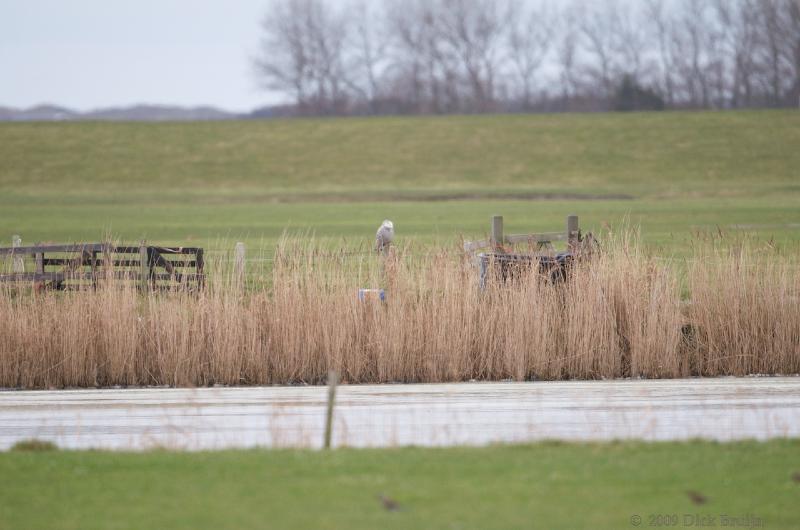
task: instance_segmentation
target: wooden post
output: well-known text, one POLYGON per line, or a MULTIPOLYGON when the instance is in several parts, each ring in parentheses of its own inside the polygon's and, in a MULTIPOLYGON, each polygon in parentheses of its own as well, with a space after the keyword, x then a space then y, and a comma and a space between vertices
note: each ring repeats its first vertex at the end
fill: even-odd
POLYGON ((328 376, 328 397, 326 413, 326 418, 324 440, 324 448, 329 449, 331 445, 333 421, 333 415, 336 389, 338 382, 338 373, 334 370, 330 370, 328 376))
POLYGON ((35 262, 34 291, 38 292, 42 290, 45 286, 44 279, 44 252, 37 252, 34 254, 35 262))
POLYGON ((495 215, 492 217, 491 234, 491 241, 493 250, 498 251, 502 251, 502 247, 504 242, 503 229, 503 216, 499 215, 495 215))
POLYGON ((578 246, 579 223, 579 219, 577 215, 572 214, 567 216, 566 227, 567 245, 568 251, 573 252, 577 250, 578 246))
POLYGON ((35 255, 35 273, 39 275, 44 275, 44 252, 36 252, 35 255))
POLYGON ((237 288, 240 289, 243 287, 244 283, 246 268, 246 250, 243 242, 237 242, 235 246, 235 256, 234 267, 235 283, 237 288))
POLYGON ((205 282, 204 271, 204 250, 201 248, 199 248, 196 253, 195 258, 197 283, 198 289, 203 290, 205 282))
POLYGON ((114 276, 113 270, 114 270, 112 250, 113 246, 109 243, 104 243, 102 253, 103 251, 103 280, 111 280, 114 276))
POLYGON ((139 246, 140 269, 140 276, 139 280, 140 286, 140 290, 145 293, 148 289, 148 285, 150 273, 148 250, 148 248, 143 240, 139 246))
MULTIPOLYGON (((24 259, 20 256, 14 255, 12 265, 12 273, 24 273, 25 269, 24 264, 24 259)), ((22 246, 22 241, 20 235, 12 235, 12 248, 18 248, 22 246)))
POLYGON ((95 290, 97 289, 97 280, 98 266, 97 268, 98 262, 97 258, 98 252, 93 250, 90 255, 90 263, 89 263, 91 270, 91 279, 92 289, 95 290))

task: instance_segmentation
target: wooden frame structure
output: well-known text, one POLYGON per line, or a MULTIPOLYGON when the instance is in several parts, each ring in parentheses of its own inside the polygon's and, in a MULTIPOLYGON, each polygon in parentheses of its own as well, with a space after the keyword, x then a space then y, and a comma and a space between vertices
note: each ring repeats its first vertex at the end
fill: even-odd
POLYGON ((503 236, 503 217, 499 215, 492 216, 490 239, 464 242, 464 250, 468 253, 484 249, 489 249, 476 255, 479 267, 479 279, 481 291, 486 287, 489 274, 493 272, 503 282, 512 279, 522 271, 536 264, 540 272, 548 275, 551 281, 562 281, 566 279, 569 266, 580 252, 582 240, 578 216, 568 215, 566 221, 566 230, 562 232, 519 234, 503 236), (509 252, 505 245, 511 245, 521 243, 535 245, 538 252, 523 254, 509 252), (552 243, 556 241, 566 241, 566 251, 555 252, 552 243))
POLYGON ((161 289, 202 289, 205 283, 204 268, 204 252, 202 248, 194 247, 122 246, 105 243, 93 243, 66 245, 51 245, 17 246, 15 239, 15 247, 0 248, 0 259, 11 257, 14 267, 12 273, 0 273, 0 282, 32 282, 36 288, 47 288, 59 290, 96 288, 99 281, 108 279, 134 281, 140 290, 161 289), (33 272, 24 272, 23 257, 31 257, 35 265, 33 272))

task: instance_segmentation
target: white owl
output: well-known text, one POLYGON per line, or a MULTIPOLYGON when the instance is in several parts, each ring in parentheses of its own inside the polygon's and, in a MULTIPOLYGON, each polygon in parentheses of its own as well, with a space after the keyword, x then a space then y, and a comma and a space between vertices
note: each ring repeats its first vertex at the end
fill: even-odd
POLYGON ((392 221, 388 220, 384 220, 376 233, 375 248, 376 251, 384 251, 387 249, 394 239, 394 229, 392 221))

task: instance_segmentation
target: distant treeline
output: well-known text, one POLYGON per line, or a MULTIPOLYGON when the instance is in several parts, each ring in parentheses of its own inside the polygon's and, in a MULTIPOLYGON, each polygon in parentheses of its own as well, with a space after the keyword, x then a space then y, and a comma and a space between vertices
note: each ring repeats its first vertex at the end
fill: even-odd
POLYGON ((501 0, 356 0, 346 3, 317 0, 273 0, 263 20, 263 42, 254 63, 263 88, 290 96, 293 104, 273 112, 302 115, 335 114, 405 114, 542 111, 795 107, 800 103, 800 0, 579 0, 567 1, 501 0))

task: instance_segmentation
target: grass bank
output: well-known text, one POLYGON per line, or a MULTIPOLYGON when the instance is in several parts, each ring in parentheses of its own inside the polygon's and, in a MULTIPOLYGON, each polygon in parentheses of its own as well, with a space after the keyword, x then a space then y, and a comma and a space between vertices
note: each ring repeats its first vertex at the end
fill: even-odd
POLYGON ((607 529, 634 528, 635 515, 641 517, 641 527, 651 527, 651 516, 676 516, 680 528, 697 516, 714 519, 716 527, 722 527, 722 516, 742 518, 742 529, 748 516, 770 529, 796 528, 800 522, 796 502, 800 489, 800 443, 795 440, 778 440, 764 443, 748 442, 721 444, 702 442, 679 443, 543 444, 477 448, 308 451, 227 451, 210 453, 0 452, 0 472, 5 480, 0 492, 0 527, 29 529, 160 528, 182 529, 251 528, 451 528, 487 530, 497 528, 607 529), (382 495, 396 502, 400 509, 388 511, 378 497, 382 495))
POLYGON ((400 238, 425 242, 453 242, 459 235, 474 236, 486 232, 489 214, 505 213, 508 229, 520 232, 561 230, 565 214, 581 214, 585 228, 596 230, 607 223, 616 226, 626 215, 632 224, 641 224, 646 242, 678 249, 692 231, 706 229, 753 233, 782 241, 799 239, 800 115, 797 111, 722 112, 505 116, 468 116, 189 123, 0 123, 0 242, 8 242, 12 234, 21 234, 25 242, 49 241, 64 242, 98 240, 107 231, 128 240, 213 247, 220 237, 273 246, 284 230, 311 230, 321 237, 369 240, 384 217, 394 219, 400 238))
POLYGON ((308 194, 322 200, 326 192, 353 196, 385 193, 388 198, 416 192, 423 196, 446 191, 495 192, 504 190, 598 195, 621 194, 639 197, 704 195, 750 197, 778 191, 798 191, 796 167, 800 166, 800 113, 790 111, 462 116, 284 120, 178 123, 52 123, 0 124, 0 181, 4 187, 47 195, 62 191, 73 196, 177 191, 184 195, 242 196, 253 192, 276 197, 308 194))

